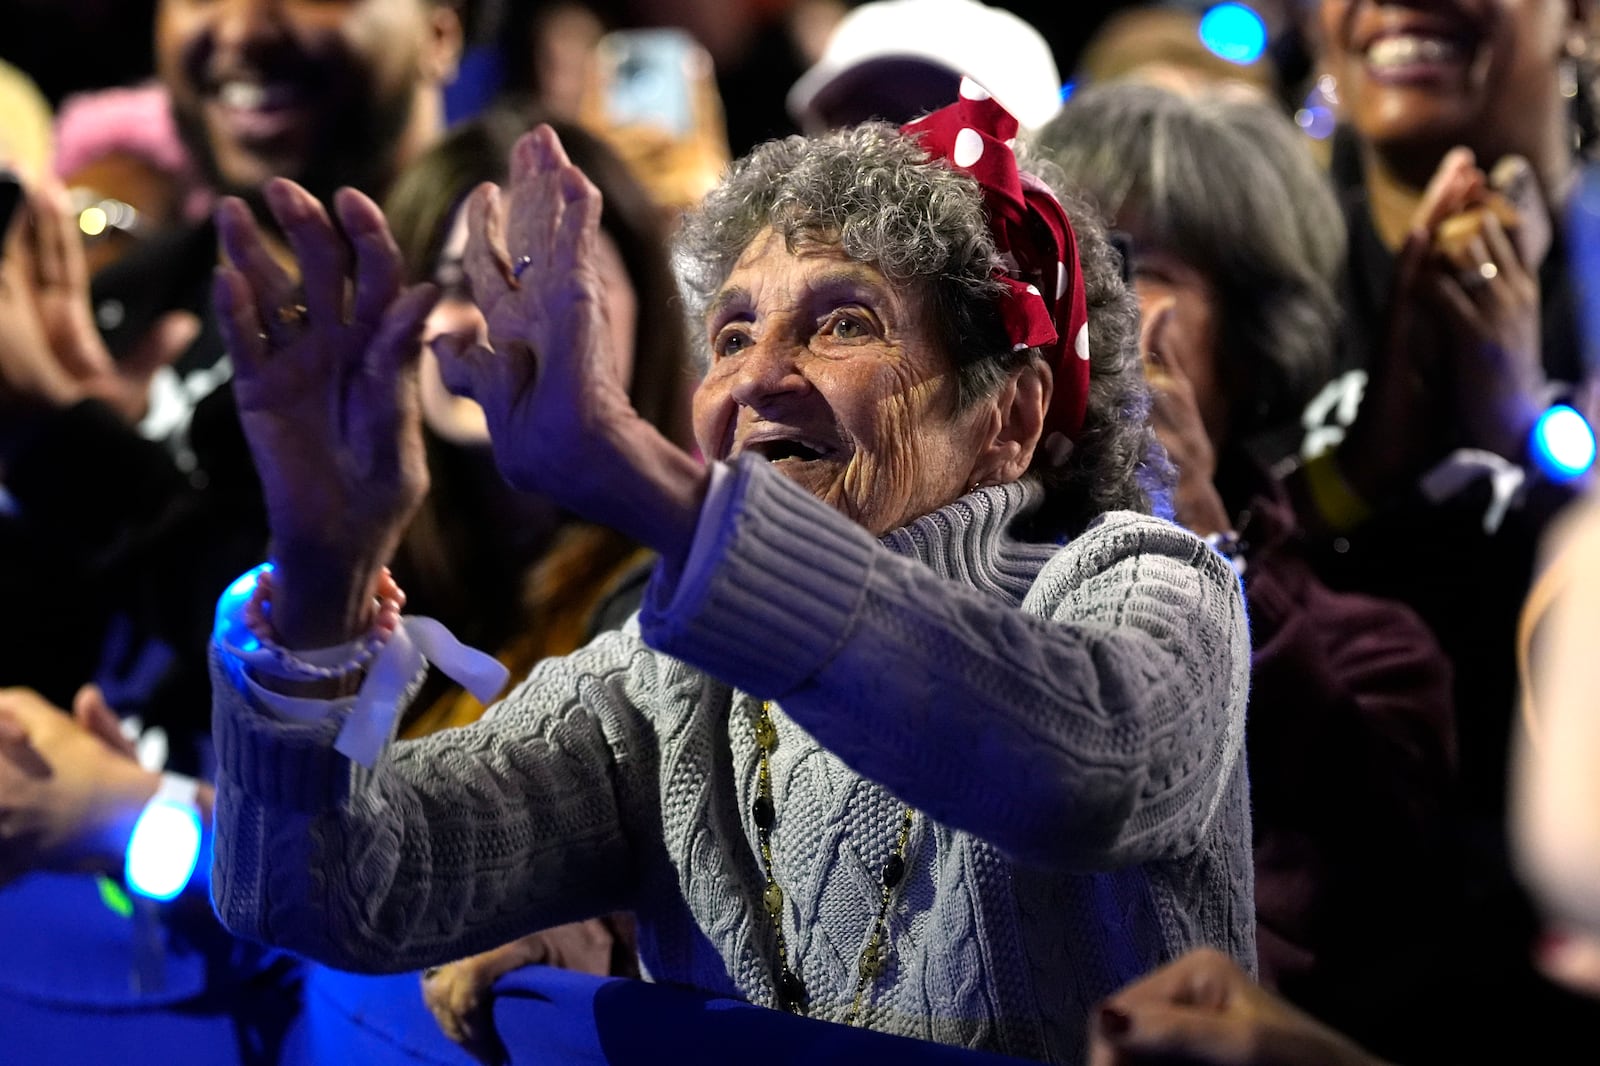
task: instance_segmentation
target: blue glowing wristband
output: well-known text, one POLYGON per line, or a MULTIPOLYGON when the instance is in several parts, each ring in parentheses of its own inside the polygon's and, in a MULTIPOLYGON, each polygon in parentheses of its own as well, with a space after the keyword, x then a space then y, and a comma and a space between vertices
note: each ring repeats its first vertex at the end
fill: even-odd
POLYGON ((1544 475, 1553 481, 1566 482, 1582 476, 1593 466, 1596 456, 1596 438, 1593 429, 1577 410, 1567 404, 1554 404, 1539 417, 1529 436, 1528 450, 1531 460, 1544 475))
POLYGON ((164 772, 157 791, 144 806, 128 842, 125 863, 125 881, 130 890, 139 895, 160 901, 171 900, 181 893, 193 877, 200 855, 203 837, 202 824, 197 799, 199 783, 190 777, 164 772))

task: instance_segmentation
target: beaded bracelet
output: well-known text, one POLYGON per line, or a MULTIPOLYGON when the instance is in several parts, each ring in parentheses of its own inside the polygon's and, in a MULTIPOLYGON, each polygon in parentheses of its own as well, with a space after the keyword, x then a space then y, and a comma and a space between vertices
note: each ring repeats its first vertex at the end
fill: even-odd
POLYGON ((269 665, 257 659, 251 664, 259 670, 266 666, 266 671, 283 680, 325 680, 342 678, 366 668, 394 634, 399 625, 405 597, 386 566, 382 569, 374 596, 374 619, 366 635, 357 642, 355 650, 341 661, 325 664, 283 648, 271 624, 271 604, 273 589, 272 568, 266 565, 258 570, 254 587, 244 607, 245 623, 263 651, 272 659, 269 665))

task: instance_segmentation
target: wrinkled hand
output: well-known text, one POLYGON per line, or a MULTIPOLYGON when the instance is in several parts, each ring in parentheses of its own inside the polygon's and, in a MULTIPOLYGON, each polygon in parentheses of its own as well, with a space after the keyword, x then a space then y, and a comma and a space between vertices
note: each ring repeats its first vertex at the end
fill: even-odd
POLYGON ((140 767, 117 729, 115 717, 95 687, 86 685, 76 696, 71 717, 25 688, 0 690, 0 884, 34 870, 65 872, 117 870, 132 827, 145 801, 157 790, 159 776, 140 767))
MULTIPOLYGON (((1423 289, 1439 312, 1446 327, 1446 359, 1457 421, 1466 445, 1490 450, 1512 461, 1521 461, 1527 436, 1542 409, 1545 378, 1541 358, 1540 289, 1535 266, 1530 266, 1495 212, 1481 212, 1475 233, 1466 241, 1433 251, 1422 273, 1423 289)), ((1546 210, 1525 160, 1519 169, 1496 168, 1519 187, 1518 213, 1524 217, 1546 218, 1546 210)), ((1481 203, 1488 181, 1476 173, 1475 194, 1463 207, 1481 203)))
POLYGON ((117 362, 105 347, 93 320, 84 250, 66 202, 65 192, 54 185, 36 189, 28 196, 26 217, 13 222, 0 268, 0 405, 14 418, 26 419, 91 398, 104 402, 131 424, 146 412, 150 380, 156 371, 172 362, 191 344, 199 330, 199 320, 186 312, 173 312, 161 318, 127 358, 117 362))
POLYGON ((444 1034, 486 1064, 505 1063, 508 1054, 494 1031, 491 986, 503 975, 525 965, 542 964, 597 976, 609 976, 614 936, 601 919, 591 919, 542 930, 492 950, 423 972, 423 998, 444 1034))
POLYGON ((334 199, 342 236, 319 201, 293 182, 277 178, 266 187, 267 202, 293 248, 302 287, 272 257, 245 203, 229 197, 220 204, 216 216, 229 265, 218 269, 214 293, 219 317, 235 366, 234 390, 245 434, 262 479, 277 564, 274 622, 281 640, 302 647, 338 642, 361 631, 367 591, 377 568, 387 561, 428 486, 420 423, 417 374, 423 324, 437 298, 437 288, 426 284, 403 290, 401 257, 377 205, 355 190, 341 190, 334 199))
POLYGON ((551 128, 542 125, 519 140, 513 151, 509 189, 481 186, 470 199, 465 265, 475 300, 487 320, 488 346, 447 334, 433 344, 446 386, 483 407, 497 464, 512 486, 544 495, 592 521, 609 526, 671 557, 687 550, 705 477, 694 461, 645 422, 631 406, 615 354, 607 350, 606 305, 596 264, 601 194, 569 160, 551 128))
POLYGON ((1220 952, 1204 948, 1193 951, 1118 992, 1101 1006, 1090 1033, 1090 1066, 1152 1066, 1179 1062, 1212 1066, 1382 1066, 1381 1062, 1348 1040, 1263 989, 1220 952))
POLYGON ((1182 336, 1171 298, 1145 309, 1140 336, 1140 351, 1152 395, 1151 424, 1179 474, 1174 501, 1177 522, 1201 536, 1231 530, 1232 522, 1214 484, 1216 453, 1202 418, 1194 387, 1182 370, 1183 358, 1177 353, 1194 339, 1182 336))

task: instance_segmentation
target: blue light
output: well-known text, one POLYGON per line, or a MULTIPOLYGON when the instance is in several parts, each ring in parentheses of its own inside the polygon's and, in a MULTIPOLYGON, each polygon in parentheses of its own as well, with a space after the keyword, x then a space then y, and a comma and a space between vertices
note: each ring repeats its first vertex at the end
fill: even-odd
POLYGON ((125 878, 130 890, 161 902, 177 897, 193 876, 201 848, 202 835, 199 814, 193 804, 159 796, 146 805, 136 823, 126 851, 125 878))
POLYGON ((1556 481, 1572 480, 1588 471, 1596 458, 1596 438, 1592 429, 1580 413, 1570 406, 1557 404, 1546 410, 1540 417, 1531 435, 1530 450, 1534 459, 1547 476, 1556 481))
POLYGON ((254 593, 260 574, 272 571, 272 564, 266 561, 237 578, 224 592, 219 599, 214 622, 213 637, 220 645, 235 648, 246 653, 254 652, 260 648, 260 642, 246 625, 244 607, 254 593))
POLYGON ((1243 4, 1230 2, 1217 5, 1206 12, 1199 23, 1199 35, 1202 42, 1210 51, 1227 61, 1242 65, 1254 63, 1265 51, 1267 40, 1266 24, 1253 9, 1243 4))
POLYGON ((1075 81, 1068 81, 1061 85, 1059 92, 1060 100, 1064 103, 1069 100, 1075 92, 1076 86, 1075 81))

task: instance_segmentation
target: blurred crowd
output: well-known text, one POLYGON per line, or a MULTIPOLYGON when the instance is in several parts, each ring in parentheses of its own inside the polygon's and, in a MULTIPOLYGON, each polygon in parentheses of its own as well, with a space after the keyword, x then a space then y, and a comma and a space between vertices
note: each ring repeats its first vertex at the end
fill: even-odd
MULTIPOLYGON (((758 144, 879 120, 899 125, 945 105, 969 79, 1017 119, 1016 152, 1098 213, 1136 303, 1148 422, 1170 465, 1157 509, 1229 559, 1243 586, 1251 643, 1246 736, 1256 957, 1242 960, 1217 943, 1173 959, 1101 1001, 1087 1022, 1084 1063, 1397 1064, 1588 1061, 1600 1023, 1600 752, 1593 650, 1600 596, 1593 476, 1600 340, 1600 171, 1595 170, 1600 6, 1587 0, 1285 0, 981 4, 973 0, 145 0, 12 0, 0 16, 0 503, 0 1029, 49 1062, 296 1062, 318 964, 226 929, 212 912, 204 868, 159 903, 131 881, 130 848, 143 814, 179 780, 208 833, 217 767, 208 648, 229 583, 267 557, 274 485, 246 448, 215 270, 240 202, 262 225, 261 254, 291 273, 305 265, 266 183, 288 177, 325 205, 352 187, 381 206, 408 283, 438 286, 422 338, 488 335, 465 263, 473 189, 513 179, 512 146, 543 122, 604 198, 597 244, 610 344, 633 409, 666 439, 692 451, 691 402, 705 338, 685 332, 671 261, 681 220, 758 144)), ((432 617, 521 680, 534 665, 627 625, 644 601, 656 554, 636 539, 501 479, 483 407, 457 393, 430 347, 417 371, 429 491, 390 562, 411 613, 432 617)), ((636 918, 603 905, 601 913, 427 967, 398 999, 365 1002, 365 1025, 426 1010, 445 1036, 484 1061, 519 1060, 488 1023, 496 981, 530 964, 640 979, 636 918)), ((395 729, 404 739, 467 726, 502 694, 432 671, 395 729)))

